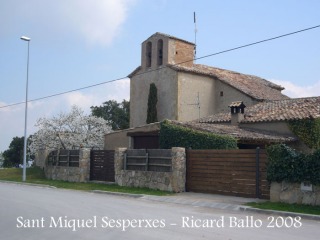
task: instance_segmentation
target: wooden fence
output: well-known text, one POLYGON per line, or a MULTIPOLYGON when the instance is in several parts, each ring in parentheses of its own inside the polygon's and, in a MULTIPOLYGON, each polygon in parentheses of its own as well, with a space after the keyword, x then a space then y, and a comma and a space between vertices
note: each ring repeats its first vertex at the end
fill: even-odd
POLYGON ((172 165, 171 148, 170 150, 164 149, 131 149, 126 151, 125 155, 124 164, 124 170, 150 171, 163 172, 171 172, 172 170, 172 165))
POLYGON ((80 150, 68 150, 60 149, 62 150, 57 150, 51 151, 49 155, 48 156, 48 165, 51 166, 60 166, 75 167, 79 167, 79 158, 80 150))
POLYGON ((266 151, 263 149, 238 149, 236 150, 187 150, 187 191, 222 194, 246 197, 263 198, 269 198, 269 185, 266 179, 266 166, 267 160, 266 151))

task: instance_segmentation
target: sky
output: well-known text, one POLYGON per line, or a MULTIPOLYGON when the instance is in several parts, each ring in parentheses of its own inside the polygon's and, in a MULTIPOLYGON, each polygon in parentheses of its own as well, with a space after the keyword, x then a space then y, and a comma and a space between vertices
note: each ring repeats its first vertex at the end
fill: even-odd
MULTIPOLYGON (((127 77, 141 62, 141 43, 157 31, 193 42, 195 38, 193 13, 196 12, 197 35, 197 58, 232 48, 307 28, 320 25, 320 0, 272 0, 264 1, 242 0, 92 0, 0 0, 0 152, 7 149, 13 137, 24 135, 24 123, 25 105, 5 106, 25 101, 27 70, 27 55, 28 43, 19 38, 24 35, 30 37, 28 99, 32 100, 117 79, 119 80, 94 87, 28 103, 28 115, 27 136, 37 131, 36 120, 42 117, 52 117, 61 112, 68 112, 74 104, 80 107, 89 115, 91 106, 100 106, 104 101, 129 99, 129 81, 127 77)), ((200 59, 198 63, 258 76, 279 84, 286 88, 283 93, 293 98, 315 96, 320 96, 320 27, 301 33, 230 52, 200 59)))

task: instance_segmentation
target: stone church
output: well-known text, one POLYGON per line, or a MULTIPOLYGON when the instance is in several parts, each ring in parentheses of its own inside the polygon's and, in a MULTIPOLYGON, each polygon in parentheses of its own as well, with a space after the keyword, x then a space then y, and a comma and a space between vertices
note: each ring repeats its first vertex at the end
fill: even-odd
POLYGON ((287 143, 298 149, 307 149, 291 131, 288 126, 288 121, 298 119, 319 118, 319 111, 320 97, 292 99, 280 93, 284 88, 265 79, 255 76, 195 63, 194 58, 195 44, 163 33, 155 33, 141 44, 141 65, 134 70, 129 76, 130 80, 130 128, 110 133, 105 136, 105 149, 114 149, 118 147, 123 147, 137 149, 147 149, 160 148, 159 135, 161 126, 159 122, 165 119, 170 120, 174 124, 199 131, 231 136, 237 139, 239 148, 254 148, 258 146, 263 147, 267 144, 278 143, 287 143), (146 124, 149 89, 152 82, 157 86, 157 114, 159 123, 146 124))
POLYGON ((231 102, 238 101, 242 101, 247 107, 268 100, 281 100, 289 98, 281 93, 284 88, 271 82, 259 77, 240 73, 232 71, 194 63, 194 51, 195 47, 194 43, 165 34, 159 33, 155 33, 143 42, 141 48, 141 65, 134 70, 128 77, 130 78, 130 127, 138 127, 146 124, 149 87, 151 83, 155 83, 158 93, 157 113, 159 121, 166 119, 181 121, 182 122, 197 119, 218 113, 230 111, 229 106, 231 102))

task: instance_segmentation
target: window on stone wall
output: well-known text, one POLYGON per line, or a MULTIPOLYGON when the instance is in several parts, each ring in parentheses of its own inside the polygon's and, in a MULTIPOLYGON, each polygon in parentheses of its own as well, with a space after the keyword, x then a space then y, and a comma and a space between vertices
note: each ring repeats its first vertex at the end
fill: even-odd
POLYGON ((163 63, 163 41, 161 38, 159 41, 158 39, 157 48, 158 55, 157 62, 158 66, 161 66, 163 63))
POLYGON ((148 42, 146 46, 146 66, 147 68, 151 67, 152 51, 152 43, 150 42, 148 42))
POLYGON ((222 97, 224 95, 223 91, 220 91, 220 96, 222 97))

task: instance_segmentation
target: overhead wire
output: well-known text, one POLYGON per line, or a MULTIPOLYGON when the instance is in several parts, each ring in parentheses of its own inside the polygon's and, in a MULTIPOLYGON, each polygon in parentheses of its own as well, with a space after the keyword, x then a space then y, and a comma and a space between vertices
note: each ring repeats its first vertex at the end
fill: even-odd
MULTIPOLYGON (((320 25, 316 25, 316 26, 311 27, 292 32, 284 34, 274 37, 262 40, 247 44, 232 48, 214 53, 199 57, 185 61, 174 64, 172 64, 172 66, 179 65, 193 61, 210 57, 229 52, 248 47, 266 42, 274 40, 285 37, 303 32, 315 29, 320 27, 320 25)), ((70 90, 50 95, 29 100, 28 101, 28 102, 32 102, 41 100, 66 94, 91 88, 110 83, 126 79, 128 77, 126 76, 127 77, 122 77, 115 79, 102 82, 95 84, 90 85, 83 87, 70 90)), ((0 106, 0 109, 14 106, 22 104, 25 104, 25 100, 24 102, 21 102, 0 106)), ((137 74, 135 75, 141 75, 156 71, 158 71, 168 67, 169 66, 164 66, 164 67, 152 70, 151 70, 137 74)))

